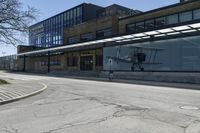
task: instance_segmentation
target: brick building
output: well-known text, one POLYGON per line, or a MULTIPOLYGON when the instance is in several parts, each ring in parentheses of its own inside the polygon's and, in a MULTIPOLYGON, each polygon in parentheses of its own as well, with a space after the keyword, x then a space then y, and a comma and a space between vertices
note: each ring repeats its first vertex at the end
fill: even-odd
POLYGON ((132 10, 118 5, 114 5, 96 10, 96 18, 68 27, 64 27, 63 38, 63 45, 48 48, 36 47, 29 47, 22 51, 23 47, 19 47, 18 64, 20 70, 31 71, 40 71, 45 72, 49 71, 68 70, 81 71, 85 70, 90 71, 95 70, 93 71, 111 70, 109 69, 118 70, 129 70, 131 71, 133 63, 128 58, 125 63, 123 60, 131 56, 135 52, 136 46, 140 47, 140 51, 146 55, 146 60, 144 63, 144 70, 149 71, 200 71, 200 39, 199 35, 200 27, 200 0, 191 0, 189 1, 181 1, 179 3, 145 12, 141 12, 137 10, 132 10), (149 63, 152 58, 157 63, 149 63), (111 58, 113 62, 109 64, 111 58), (146 49, 154 49, 154 50, 145 50, 146 49), (157 49, 163 49, 162 51, 157 49))

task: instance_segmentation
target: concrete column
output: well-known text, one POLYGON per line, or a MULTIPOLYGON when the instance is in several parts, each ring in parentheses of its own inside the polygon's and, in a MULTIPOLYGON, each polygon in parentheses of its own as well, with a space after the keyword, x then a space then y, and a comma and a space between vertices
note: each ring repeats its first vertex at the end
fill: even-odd
POLYGON ((49 74, 51 65, 50 62, 50 52, 48 50, 48 54, 47 59, 48 57, 47 62, 48 63, 47 65, 48 69, 47 67, 48 70, 47 70, 49 74))
POLYGON ((27 71, 26 70, 26 55, 23 55, 23 72, 27 71))

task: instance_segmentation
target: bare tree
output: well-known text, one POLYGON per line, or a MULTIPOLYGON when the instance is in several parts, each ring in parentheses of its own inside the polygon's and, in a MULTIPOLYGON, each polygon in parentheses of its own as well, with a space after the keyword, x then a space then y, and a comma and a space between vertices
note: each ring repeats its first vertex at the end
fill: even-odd
POLYGON ((27 33, 28 31, 28 26, 30 25, 31 21, 35 20, 35 15, 36 11, 34 8, 28 7, 28 9, 24 10, 19 0, 0 0, 0 44, 7 44, 15 46, 18 44, 22 43, 22 40, 20 36, 19 37, 20 33, 27 33))

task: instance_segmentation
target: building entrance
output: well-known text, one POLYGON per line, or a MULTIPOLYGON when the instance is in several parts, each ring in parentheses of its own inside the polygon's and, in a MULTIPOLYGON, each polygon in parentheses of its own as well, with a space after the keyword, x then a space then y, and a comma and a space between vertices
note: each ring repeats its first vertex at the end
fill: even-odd
POLYGON ((80 70, 83 71, 92 71, 93 69, 93 56, 81 56, 80 59, 80 70))

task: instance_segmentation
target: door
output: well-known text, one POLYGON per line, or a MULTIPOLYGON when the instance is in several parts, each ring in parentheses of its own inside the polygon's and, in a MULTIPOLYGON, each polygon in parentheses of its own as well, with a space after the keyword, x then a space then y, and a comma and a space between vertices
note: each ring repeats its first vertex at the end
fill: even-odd
POLYGON ((81 56, 80 59, 80 70, 83 71, 92 71, 93 69, 93 56, 81 56))

